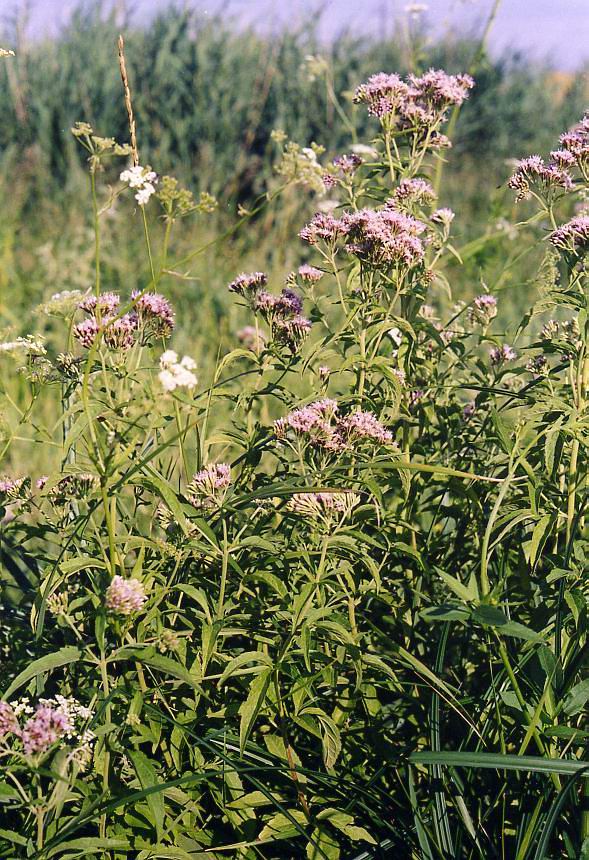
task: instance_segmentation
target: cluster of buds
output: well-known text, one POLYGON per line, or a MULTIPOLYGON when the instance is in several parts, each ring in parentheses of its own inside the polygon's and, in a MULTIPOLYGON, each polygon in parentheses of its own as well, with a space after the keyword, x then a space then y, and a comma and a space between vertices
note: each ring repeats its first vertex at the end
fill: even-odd
POLYGON ((47 494, 52 503, 59 506, 64 506, 69 500, 86 500, 98 486, 99 480, 97 476, 89 473, 78 473, 64 476, 53 486, 49 489, 47 494))
POLYGON ((282 146, 280 160, 275 169, 277 174, 283 177, 287 183, 297 183, 309 188, 318 194, 323 194, 325 189, 325 179, 329 174, 320 164, 318 157, 324 152, 324 148, 314 143, 307 147, 302 147, 296 142, 287 140, 285 135, 282 131, 278 130, 272 133, 272 139, 282 146))
POLYGON ((231 484, 231 474, 230 465, 223 463, 209 465, 194 475, 187 487, 187 497, 192 505, 198 508, 213 508, 220 507, 224 501, 231 484))
POLYGON ((474 325, 480 325, 485 329, 497 315, 497 299, 491 295, 486 293, 476 297, 468 310, 468 318, 470 323, 474 325))
MULTIPOLYGON (((287 347, 293 355, 297 353, 311 330, 311 322, 302 315, 303 303, 299 295, 290 287, 285 287, 278 296, 265 289, 267 277, 264 273, 255 272, 250 274, 243 273, 230 283, 228 289, 244 297, 253 311, 260 314, 270 327, 272 340, 278 345, 287 347)), ((253 343, 260 347, 260 336, 257 332, 253 343)))
POLYGON ((579 255, 586 253, 589 248, 589 216, 585 215, 581 215, 572 219, 568 222, 562 225, 550 234, 549 240, 553 245, 561 250, 572 254, 579 255))
POLYGON ((516 200, 520 201, 529 197, 532 190, 535 189, 544 192, 550 192, 560 188, 569 192, 574 186, 570 173, 558 162, 553 160, 547 163, 539 155, 532 155, 518 162, 514 172, 508 181, 508 185, 511 189, 516 191, 516 200))
POLYGON ((314 520, 322 520, 331 522, 334 518, 339 519, 344 519, 350 515, 353 510, 360 502, 360 495, 350 491, 336 491, 334 492, 304 492, 294 494, 287 504, 287 509, 292 512, 314 520))
POLYGON ((13 478, 6 476, 0 478, 0 503, 12 503, 17 501, 21 501, 27 498, 30 488, 30 480, 26 477, 21 477, 13 478))
POLYGON ((494 367, 501 367, 506 363, 515 360, 517 357, 517 353, 510 345, 504 344, 503 345, 491 348, 489 352, 489 355, 491 363, 494 367))

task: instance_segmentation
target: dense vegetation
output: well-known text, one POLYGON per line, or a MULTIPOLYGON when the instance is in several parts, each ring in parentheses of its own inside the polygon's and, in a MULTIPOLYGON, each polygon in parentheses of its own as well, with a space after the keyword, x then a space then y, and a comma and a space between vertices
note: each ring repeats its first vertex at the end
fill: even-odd
POLYGON ((424 52, 418 32, 408 51, 341 38, 328 59, 304 60, 311 36, 274 41, 225 32, 217 21, 195 36, 189 18, 172 12, 126 42, 133 93, 119 84, 113 23, 79 19, 58 45, 2 58, 4 162, 1 382, 0 554, 2 689, 0 701, 0 857, 13 858, 379 858, 583 858, 589 856, 587 796, 587 503, 589 166, 589 115, 567 133, 581 91, 574 85, 562 101, 524 67, 492 65, 470 41, 424 52), (553 106, 536 140, 523 118, 532 103, 553 106), (545 151, 507 169, 504 160, 533 143, 545 151), (444 60, 450 72, 426 70, 444 60), (457 147, 445 136, 456 126, 457 147))

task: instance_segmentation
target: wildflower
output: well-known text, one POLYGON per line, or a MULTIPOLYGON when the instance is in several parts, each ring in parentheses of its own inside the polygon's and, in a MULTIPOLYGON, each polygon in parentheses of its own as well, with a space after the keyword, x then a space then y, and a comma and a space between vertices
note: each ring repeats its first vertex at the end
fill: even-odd
POLYGON ((386 445, 391 443, 393 438, 391 432, 385 429, 381 422, 371 413, 366 411, 359 410, 348 415, 338 422, 337 431, 338 435, 347 443, 359 442, 368 440, 376 442, 382 445, 386 445))
POLYGON ((106 607, 111 613, 127 616, 133 613, 141 610, 147 599, 143 585, 139 580, 132 578, 126 579, 119 575, 115 575, 108 587, 105 601, 106 607))
POLYGON ((297 315, 288 319, 279 319, 275 320, 272 326, 272 334, 277 342, 288 347, 294 355, 307 337, 311 329, 311 321, 301 315, 297 315))
POLYGON ((386 207, 380 210, 363 209, 356 212, 346 213, 341 220, 342 227, 347 239, 346 250, 372 265, 393 264, 402 264, 410 268, 423 260, 424 248, 419 236, 427 227, 424 223, 413 217, 397 210, 391 204, 395 201, 389 201, 386 207))
POLYGON ((228 288, 230 292, 234 292, 246 298, 253 298, 261 288, 267 285, 268 279, 266 274, 262 272, 247 273, 242 273, 229 284, 228 288))
POLYGON ((287 439, 289 431, 293 432, 295 436, 302 437, 308 436, 311 443, 320 447, 331 448, 337 448, 339 443, 336 437, 336 431, 332 419, 337 415, 338 405, 336 401, 326 398, 291 411, 287 416, 274 422, 274 429, 277 439, 281 441, 287 439))
POLYGON ((11 354, 25 353, 28 357, 40 357, 46 355, 46 349, 44 345, 44 338, 40 335, 28 335, 25 337, 17 337, 15 341, 0 343, 0 352, 11 354))
POLYGON ((312 284, 317 282, 324 276, 324 272, 319 269, 307 264, 303 264, 298 269, 298 274, 302 281, 312 284))
POLYGON ((100 329, 97 322, 94 318, 90 318, 80 323, 75 325, 73 329, 73 335, 81 344, 85 348, 91 348, 95 341, 100 329))
POLYGON ((396 378, 401 386, 405 385, 406 381, 406 375, 403 369, 399 368, 392 368, 391 372, 396 378))
POLYGON ((103 335, 105 344, 112 349, 129 349, 135 343, 135 333, 137 326, 137 319, 135 315, 130 314, 126 314, 120 318, 110 321, 104 326, 103 335))
POLYGON ((573 185, 572 178, 568 172, 555 163, 546 164, 540 156, 532 155, 518 162, 515 171, 508 181, 508 186, 517 192, 516 200, 519 201, 528 197, 533 185, 538 185, 545 190, 549 190, 560 187, 567 191, 572 189, 573 185))
POLYGON ((236 332, 236 335, 240 343, 247 349, 258 352, 264 347, 266 338, 264 333, 252 326, 246 326, 236 332))
POLYGON ((589 244, 589 216, 585 215, 581 215, 574 218, 561 226, 550 234, 549 241, 554 245, 564 251, 575 253, 585 252, 589 244))
POLYGON ((46 485, 48 480, 48 476, 46 475, 42 475, 36 480, 35 485, 38 490, 43 490, 46 485))
POLYGON ((119 177, 122 182, 126 182, 132 190, 136 190, 135 198, 138 204, 142 206, 146 205, 150 198, 155 192, 155 184, 157 184, 158 178, 156 173, 146 168, 136 165, 122 172, 119 177))
POLYGON ((190 502, 196 507, 211 507, 222 503, 231 484, 231 470, 229 464, 219 463, 208 466, 196 473, 187 487, 187 496, 190 502))
POLYGON ((418 97, 426 102, 430 102, 440 107, 458 106, 462 104, 468 96, 468 91, 474 87, 474 81, 471 76, 466 74, 450 75, 442 70, 431 69, 422 76, 409 75, 409 80, 418 97))
POLYGON ((55 486, 51 488, 48 494, 51 500, 55 505, 62 505, 70 499, 85 499, 98 486, 99 482, 98 477, 89 473, 80 473, 67 475, 61 478, 55 486))
POLYGON ((69 603, 67 592, 54 592, 47 597, 46 602, 47 609, 49 613, 57 617, 58 617, 67 613, 69 603))
POLYGON ((141 293, 137 291, 132 291, 131 298, 134 303, 134 311, 141 326, 150 333, 157 337, 169 337, 174 328, 174 313, 171 305, 165 297, 157 293, 141 293))
POLYGON ((111 316, 116 313, 120 305, 120 297, 115 292, 107 292, 97 295, 89 295, 83 298, 79 303, 78 307, 82 310, 96 317, 111 316))
POLYGON ((359 143, 355 143, 357 144, 352 144, 350 148, 352 152, 362 157, 364 156, 369 159, 376 159, 378 156, 378 151, 373 147, 365 144, 359 143))
POLYGON ((545 356, 540 354, 529 359, 529 360, 526 364, 526 370, 533 374, 536 378, 547 375, 549 371, 549 368, 547 360, 545 356))
POLYGON ((469 321, 473 324, 479 324, 485 327, 489 325, 490 321, 497 315, 497 299, 493 296, 489 294, 483 294, 475 298, 472 305, 468 311, 468 315, 469 321))
POLYGON ((436 193, 430 184, 426 181, 420 178, 414 178, 412 179, 404 179, 400 182, 393 195, 393 199, 399 205, 413 204, 430 205, 436 200, 436 193))
POLYGON ((167 350, 160 356, 160 371, 158 375, 159 381, 166 392, 171 392, 178 388, 186 388, 190 391, 197 386, 197 377, 193 372, 196 368, 196 362, 191 358, 185 355, 179 362, 177 353, 171 350, 167 350))
POLYGON ((24 494, 28 488, 29 482, 26 477, 12 478, 8 477, 0 478, 0 500, 3 496, 5 500, 16 500, 23 497, 24 494))
POLYGON ((343 154, 337 157, 333 161, 333 165, 339 170, 341 174, 346 175, 354 173, 359 168, 363 162, 363 160, 359 154, 353 152, 348 154, 343 154))
POLYGON ((327 383, 331 374, 331 369, 328 367, 323 365, 318 367, 317 373, 320 380, 323 384, 327 383))
POLYGON ((577 343, 580 337, 580 329, 579 324, 577 319, 573 319, 565 321, 562 325, 563 331, 565 339, 571 342, 577 343))
POLYGON ((0 739, 9 734, 15 734, 19 733, 19 725, 17 717, 12 706, 4 701, 0 701, 0 739))
POLYGON ((371 76, 366 83, 360 85, 356 90, 354 96, 354 103, 363 103, 367 105, 369 114, 380 117, 393 112, 401 106, 409 96, 409 86, 396 74, 377 73, 371 76))
POLYGON ((489 354, 492 365, 498 367, 505 363, 517 359, 517 352, 511 346, 504 344, 498 347, 494 347, 490 349, 489 354))
POLYGON ((299 237, 304 241, 311 245, 315 245, 322 240, 329 243, 334 243, 341 233, 341 222, 330 214, 326 213, 318 212, 313 217, 309 223, 299 232, 299 237))
POLYGON ((278 174, 284 177, 287 182, 294 182, 310 188, 317 193, 322 194, 324 189, 325 172, 318 160, 318 156, 323 152, 323 148, 314 143, 309 147, 302 147, 294 141, 287 141, 282 151, 282 157, 275 169, 278 174))
MULTIPOLYGON (((57 742, 69 742, 81 747, 89 748, 94 739, 94 734, 88 730, 80 731, 78 723, 85 721, 92 717, 92 711, 71 698, 67 698, 59 695, 51 699, 40 699, 33 713, 25 723, 20 734, 25 754, 31 755, 45 752, 57 742)), ((23 713, 30 713, 32 709, 26 704, 23 713)))

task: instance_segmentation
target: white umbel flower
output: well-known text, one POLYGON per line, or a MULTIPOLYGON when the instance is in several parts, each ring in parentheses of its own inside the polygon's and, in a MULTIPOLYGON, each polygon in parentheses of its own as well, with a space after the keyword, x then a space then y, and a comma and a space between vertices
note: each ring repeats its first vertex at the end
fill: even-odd
POLYGON ((166 350, 160 358, 160 370, 158 377, 161 384, 165 392, 171 392, 178 388, 184 388, 191 390, 197 386, 197 378, 193 371, 196 369, 196 363, 190 356, 184 356, 179 362, 177 353, 172 350, 166 350))

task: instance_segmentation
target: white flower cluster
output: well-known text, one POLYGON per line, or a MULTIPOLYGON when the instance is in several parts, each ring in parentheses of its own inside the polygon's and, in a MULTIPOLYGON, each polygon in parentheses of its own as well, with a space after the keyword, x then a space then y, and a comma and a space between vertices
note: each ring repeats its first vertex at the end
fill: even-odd
POLYGON ((197 378, 193 372, 196 368, 196 364, 194 360, 188 356, 184 356, 179 362, 177 353, 171 350, 167 350, 160 356, 160 371, 158 375, 159 381, 166 392, 170 392, 180 387, 191 390, 197 385, 197 378))
POLYGON ((28 335, 25 337, 17 337, 15 341, 0 343, 0 352, 13 353, 25 352, 30 355, 41 356, 46 354, 46 350, 44 346, 44 338, 40 335, 28 335))
POLYGON ((120 180, 127 183, 129 187, 136 190, 135 199, 140 206, 145 206, 151 197, 155 192, 155 185, 158 179, 155 172, 138 165, 127 169, 120 174, 120 180))

